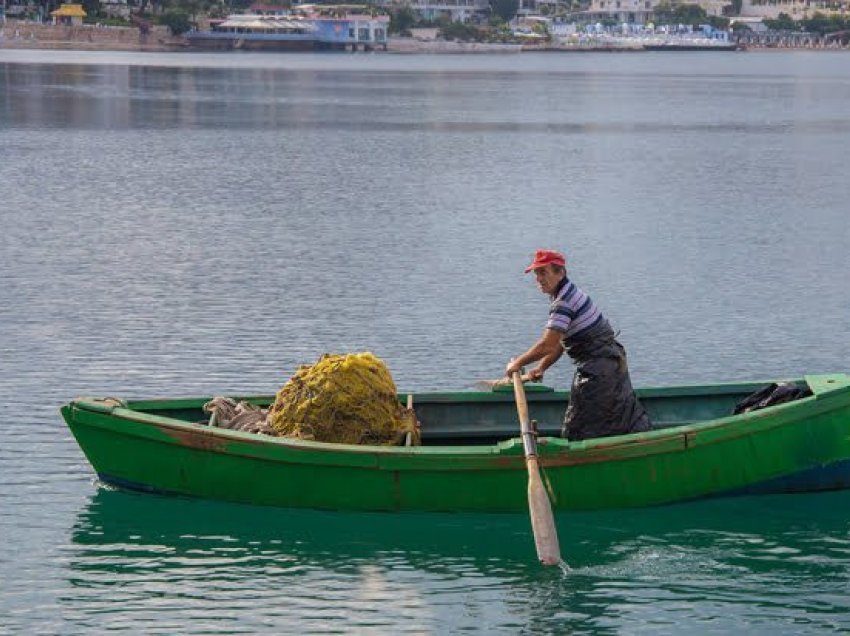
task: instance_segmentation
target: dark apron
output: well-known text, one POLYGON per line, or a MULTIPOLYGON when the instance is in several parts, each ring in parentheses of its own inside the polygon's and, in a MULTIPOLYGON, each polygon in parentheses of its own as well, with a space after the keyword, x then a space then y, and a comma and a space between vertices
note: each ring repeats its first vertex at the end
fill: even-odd
POLYGON ((649 417, 634 393, 629 374, 625 350, 617 340, 609 324, 603 319, 599 324, 571 339, 561 341, 564 348, 576 365, 569 402, 562 429, 562 436, 572 441, 646 431, 652 429, 649 417))

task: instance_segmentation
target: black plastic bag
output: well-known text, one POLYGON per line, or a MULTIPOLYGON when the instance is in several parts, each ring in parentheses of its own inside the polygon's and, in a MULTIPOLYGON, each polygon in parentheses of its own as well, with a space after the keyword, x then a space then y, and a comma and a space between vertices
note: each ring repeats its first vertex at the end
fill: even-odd
POLYGON ((766 407, 799 399, 811 395, 810 391, 803 389, 792 383, 773 383, 748 396, 737 404, 734 409, 733 414, 739 414, 761 409, 766 407))

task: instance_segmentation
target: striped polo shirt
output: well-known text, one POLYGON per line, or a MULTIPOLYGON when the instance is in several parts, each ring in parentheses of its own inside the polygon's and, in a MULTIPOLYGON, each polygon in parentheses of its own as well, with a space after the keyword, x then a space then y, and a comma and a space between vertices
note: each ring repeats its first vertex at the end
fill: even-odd
POLYGON ((603 321, 607 323, 600 310, 590 297, 565 276, 559 284, 552 296, 548 321, 545 327, 561 333, 564 340, 568 340, 603 321))

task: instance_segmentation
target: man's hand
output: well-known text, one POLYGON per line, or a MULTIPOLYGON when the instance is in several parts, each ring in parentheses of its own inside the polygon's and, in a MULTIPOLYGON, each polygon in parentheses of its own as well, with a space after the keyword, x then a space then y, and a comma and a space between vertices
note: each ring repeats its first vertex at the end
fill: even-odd
POLYGON ((542 367, 537 367, 529 371, 527 375, 528 380, 534 382, 541 382, 544 376, 545 371, 542 367))
POLYGON ((537 343, 526 352, 517 358, 511 360, 506 366, 505 373, 507 377, 511 377, 512 373, 519 372, 524 365, 534 362, 541 361, 540 365, 535 369, 540 373, 539 377, 542 378, 543 370, 551 365, 560 358, 563 352, 561 341, 561 334, 557 331, 547 328, 537 343))
POLYGON ((505 374, 508 378, 512 377, 513 373, 521 371, 522 365, 518 363, 515 359, 512 359, 506 366, 505 370, 505 374))

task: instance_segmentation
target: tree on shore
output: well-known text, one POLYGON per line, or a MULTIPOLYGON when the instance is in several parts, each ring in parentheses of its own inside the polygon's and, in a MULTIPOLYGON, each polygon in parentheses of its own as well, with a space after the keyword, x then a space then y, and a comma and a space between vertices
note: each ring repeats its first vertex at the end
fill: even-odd
POLYGON ((86 13, 88 19, 99 17, 103 14, 102 9, 101 0, 82 0, 83 9, 86 13))
POLYGON ((780 13, 776 19, 764 19, 763 22, 767 28, 776 31, 794 31, 799 30, 798 23, 793 20, 787 13, 780 13))
POLYGON ((822 35, 850 29, 850 19, 839 15, 834 15, 828 16, 817 11, 812 17, 801 21, 801 25, 806 31, 822 35))
POLYGON ((721 30, 725 30, 729 28, 730 24, 730 19, 725 17, 719 16, 708 16, 707 21, 709 25, 716 29, 721 30))
POLYGON ((817 11, 811 18, 796 21, 787 14, 781 12, 776 19, 765 19, 764 23, 769 29, 778 31, 805 32, 822 36, 827 34, 850 30, 850 19, 837 15, 828 16, 817 11))
POLYGON ((173 35, 178 36, 188 32, 192 27, 192 23, 189 14, 184 11, 176 10, 169 10, 162 16, 160 21, 163 25, 167 26, 173 35))
POLYGON ((519 0, 490 0, 490 7, 492 12, 506 22, 510 22, 516 15, 519 8, 519 0))
POLYGON ((656 24, 678 24, 695 26, 708 23, 708 17, 706 12, 703 8, 696 4, 681 4, 674 7, 668 2, 662 2, 654 9, 655 21, 656 24))
POLYGON ((390 19, 389 32, 404 35, 410 35, 410 29, 417 23, 417 17, 414 11, 410 5, 404 4, 396 7, 390 11, 390 19))
POLYGON ((470 24, 466 24, 458 22, 447 21, 440 28, 440 35, 443 39, 450 40, 454 40, 467 42, 472 41, 480 42, 485 40, 485 34, 478 28, 470 24))

